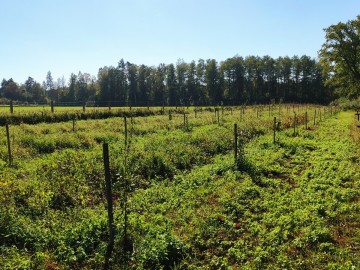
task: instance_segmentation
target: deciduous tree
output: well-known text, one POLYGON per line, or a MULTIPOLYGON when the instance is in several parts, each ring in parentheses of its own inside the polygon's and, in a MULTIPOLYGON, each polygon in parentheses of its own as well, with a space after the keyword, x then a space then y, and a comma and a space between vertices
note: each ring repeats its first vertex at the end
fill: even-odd
POLYGON ((342 94, 352 98, 356 97, 360 95, 360 16, 356 16, 358 17, 345 23, 339 22, 338 24, 332 25, 325 29, 325 38, 326 40, 319 52, 320 62, 323 67, 323 72, 326 79, 326 84, 335 88, 342 94))

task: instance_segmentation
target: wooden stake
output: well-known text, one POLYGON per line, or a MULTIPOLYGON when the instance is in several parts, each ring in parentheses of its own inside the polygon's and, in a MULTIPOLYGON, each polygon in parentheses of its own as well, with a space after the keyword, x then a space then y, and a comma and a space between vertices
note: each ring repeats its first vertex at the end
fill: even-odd
POLYGON ((125 144, 125 148, 127 147, 128 141, 128 135, 127 122, 127 118, 128 117, 124 116, 124 128, 125 144))
POLYGON ((6 129, 7 143, 8 153, 9 161, 9 165, 12 166, 12 155, 11 150, 10 139, 9 126, 10 125, 6 124, 6 129))
POLYGON ((13 110, 13 102, 14 101, 10 100, 10 112, 12 115, 14 111, 13 110))
POLYGON ((276 141, 276 117, 274 117, 273 130, 273 142, 275 145, 276 141))
POLYGON ((234 124, 234 160, 236 165, 237 157, 238 149, 238 145, 237 138, 238 140, 237 128, 237 124, 234 124))
POLYGON ((104 163, 105 181, 106 190, 107 206, 108 219, 109 235, 109 239, 105 257, 104 269, 110 269, 110 260, 112 253, 114 245, 115 234, 115 230, 113 214, 112 188, 111 178, 110 176, 109 155, 108 144, 104 142, 103 147, 103 159, 104 163))

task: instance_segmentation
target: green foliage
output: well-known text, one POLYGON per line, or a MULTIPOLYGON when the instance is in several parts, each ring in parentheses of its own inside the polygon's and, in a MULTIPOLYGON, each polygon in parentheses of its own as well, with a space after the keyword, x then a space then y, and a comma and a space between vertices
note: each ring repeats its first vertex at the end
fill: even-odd
MULTIPOLYGON (((44 103, 52 101, 68 105, 82 106, 83 104, 107 107, 126 106, 169 106, 240 105, 245 103, 256 104, 262 103, 267 104, 276 101, 283 102, 301 102, 328 103, 332 97, 332 89, 323 86, 323 82, 327 78, 322 76, 320 67, 315 59, 305 56, 281 57, 274 59, 266 55, 262 57, 256 56, 248 56, 244 58, 239 56, 234 56, 223 61, 212 59, 193 61, 189 63, 180 60, 175 64, 160 64, 156 67, 143 65, 136 65, 121 59, 116 67, 112 66, 105 66, 100 68, 96 79, 85 73, 71 74, 67 86, 64 78, 59 78, 57 88, 54 84, 50 70, 46 79, 46 85, 42 86, 31 77, 23 84, 19 85, 11 79, 2 81, 0 90, 3 95, 2 103, 11 100, 23 103, 44 103)), ((33 120, 25 116, 24 122, 29 123, 33 120)), ((107 118, 106 113, 101 116, 92 115, 97 118, 107 118)), ((60 121, 51 117, 45 121, 60 121)), ((34 115, 33 124, 40 118, 34 115)), ((20 119, 12 119, 13 123, 20 119)))
POLYGON ((4 247, 9 247, 14 246, 21 250, 35 251, 38 245, 41 245, 44 241, 44 236, 39 228, 31 226, 28 226, 30 219, 22 216, 17 216, 17 213, 12 212, 8 210, 1 208, 0 239, 4 247))
POLYGON ((343 110, 355 110, 360 108, 360 98, 355 99, 351 99, 351 100, 347 98, 343 97, 332 102, 332 104, 338 106, 343 110))
POLYGON ((139 252, 142 256, 138 260, 139 266, 145 269, 171 269, 177 265, 181 261, 183 257, 185 252, 184 248, 184 244, 169 233, 160 233, 159 231, 155 231, 150 230, 148 234, 144 237, 143 242, 139 247, 139 252))
POLYGON ((105 243, 107 236, 107 222, 105 218, 97 216, 96 220, 83 221, 83 222, 74 227, 67 228, 61 236, 58 236, 54 245, 55 249, 54 252, 56 257, 66 265, 70 267, 79 267, 85 262, 95 259, 98 254, 104 255, 105 249, 105 243))
POLYGON ((340 22, 336 25, 332 25, 325 29, 326 36, 326 40, 319 53, 321 63, 323 67, 323 72, 326 79, 326 83, 332 87, 335 87, 341 95, 351 98, 355 98, 359 97, 360 73, 360 68, 358 60, 358 56, 360 51, 360 16, 353 20, 349 20, 347 23, 340 22))
MULTIPOLYGON (((299 128, 299 135, 295 137, 284 127, 278 131, 278 143, 272 144, 272 115, 255 118, 253 108, 247 108, 239 126, 240 135, 238 159, 234 164, 233 147, 233 122, 238 120, 240 114, 225 109, 222 126, 214 124, 213 113, 206 110, 198 111, 197 119, 191 117, 192 130, 182 131, 182 115, 175 115, 170 122, 167 114, 143 118, 134 118, 129 125, 128 148, 124 147, 123 120, 117 118, 93 121, 78 121, 75 133, 69 123, 12 126, 12 145, 15 157, 14 166, 6 165, 6 139, 0 140, 1 161, 0 173, 0 269, 102 269, 108 236, 104 191, 104 178, 101 142, 110 141, 110 165, 114 188, 113 195, 116 235, 114 253, 111 262, 114 269, 128 268, 134 269, 352 269, 360 265, 357 247, 359 236, 357 228, 360 221, 358 147, 356 138, 359 132, 351 112, 338 114, 307 130, 299 128), (122 206, 127 203, 127 253, 124 252, 125 211, 122 206), (47 152, 46 144, 55 145, 47 152)), ((293 114, 284 106, 281 112, 282 124, 293 114)))
POLYGON ((0 114, 0 126, 4 126, 5 124, 9 124, 18 125, 22 123, 27 124, 50 123, 55 123, 71 121, 74 119, 78 120, 99 119, 105 119, 114 117, 133 116, 148 116, 157 114, 161 114, 161 111, 146 110, 138 108, 138 109, 128 112, 121 110, 109 110, 101 109, 89 110, 85 112, 66 112, 68 111, 63 112, 51 113, 50 111, 46 112, 38 113, 16 114, 0 114))

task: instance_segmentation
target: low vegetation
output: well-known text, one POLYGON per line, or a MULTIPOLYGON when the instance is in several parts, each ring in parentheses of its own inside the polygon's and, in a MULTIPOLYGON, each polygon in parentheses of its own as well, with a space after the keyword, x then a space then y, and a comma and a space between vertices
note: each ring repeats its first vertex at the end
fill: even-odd
POLYGON ((170 114, 165 111, 158 115, 130 117, 126 118, 128 134, 124 133, 124 117, 116 117, 105 119, 66 121, 59 123, 49 123, 10 125, 10 139, 14 165, 9 166, 5 128, 0 133, 0 269, 98 269, 103 267, 108 238, 102 144, 109 143, 116 234, 114 250, 110 263, 113 269, 355 269, 360 266, 359 241, 360 208, 359 201, 360 168, 359 163, 360 126, 352 112, 335 112, 335 108, 307 106, 272 105, 245 108, 201 109, 195 115, 194 107, 170 114), (239 144, 236 162, 233 151, 233 123, 238 123, 239 144), (273 143, 273 117, 277 117, 276 144, 273 143), (305 111, 309 112, 308 129, 305 128, 305 111))

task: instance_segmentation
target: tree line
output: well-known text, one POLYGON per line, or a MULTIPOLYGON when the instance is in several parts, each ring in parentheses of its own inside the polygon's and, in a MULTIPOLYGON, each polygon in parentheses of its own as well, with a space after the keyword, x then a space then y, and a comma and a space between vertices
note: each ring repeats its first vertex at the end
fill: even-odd
POLYGON ((334 87, 339 95, 351 99, 355 99, 360 97, 360 16, 357 16, 356 19, 350 20, 345 23, 340 22, 335 25, 332 25, 325 29, 325 42, 322 46, 319 52, 319 57, 325 80, 325 85, 334 87))
POLYGON ((275 59, 269 56, 249 56, 244 58, 240 56, 235 56, 224 61, 218 62, 214 59, 193 61, 189 63, 179 60, 174 64, 160 64, 156 66, 138 65, 120 60, 116 66, 106 66, 99 69, 97 76, 79 72, 76 76, 73 72, 67 82, 64 77, 54 80, 50 71, 47 73, 45 81, 41 84, 30 77, 23 84, 19 84, 10 79, 1 81, 0 95, 3 101, 14 100, 21 102, 42 103, 52 100, 59 103, 72 104, 82 104, 91 102, 100 105, 112 104, 122 106, 147 106, 220 105, 263 104, 273 102, 328 103, 334 96, 331 86, 324 86, 325 79, 322 74, 322 67, 316 59, 305 56, 281 57, 275 59))

